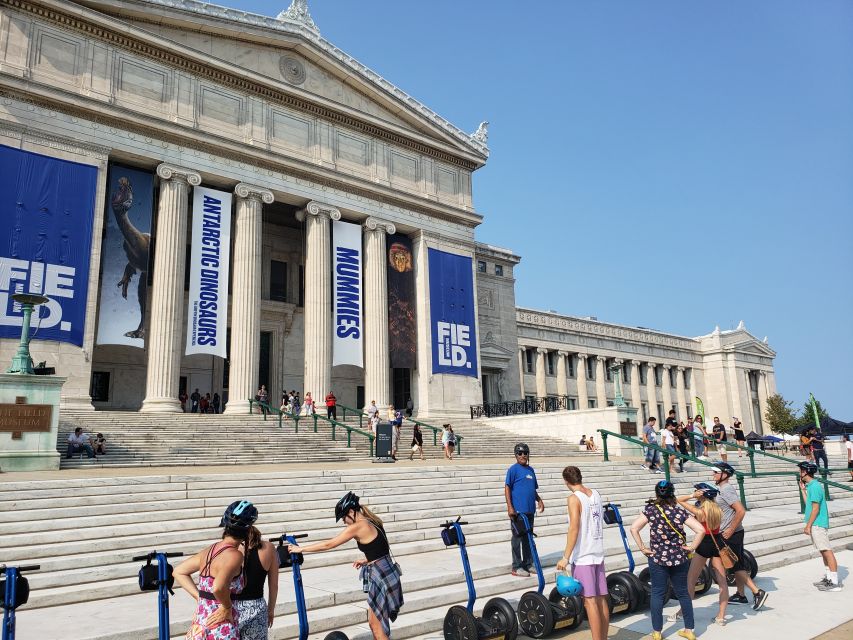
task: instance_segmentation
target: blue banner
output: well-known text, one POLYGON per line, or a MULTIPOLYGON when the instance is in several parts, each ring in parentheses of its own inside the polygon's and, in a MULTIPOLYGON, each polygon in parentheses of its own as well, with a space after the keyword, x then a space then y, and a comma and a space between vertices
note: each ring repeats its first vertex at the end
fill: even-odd
POLYGON ((59 159, 0 145, 0 338, 19 339, 22 316, 20 306, 10 298, 13 293, 32 293, 46 296, 50 301, 38 307, 33 315, 31 334, 34 340, 53 340, 83 346, 94 211, 97 183, 97 167, 59 159))
POLYGON ((472 258, 430 248, 428 252, 432 351, 432 373, 461 375, 474 377, 478 375, 472 258))

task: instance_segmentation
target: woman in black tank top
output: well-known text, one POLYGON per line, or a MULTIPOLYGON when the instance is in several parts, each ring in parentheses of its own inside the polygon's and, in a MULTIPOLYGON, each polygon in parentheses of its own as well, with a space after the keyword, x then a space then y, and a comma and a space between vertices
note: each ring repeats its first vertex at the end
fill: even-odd
POLYGON ((338 503, 335 509, 336 521, 343 520, 345 527, 343 531, 332 539, 305 545, 289 545, 289 553, 310 553, 331 550, 354 539, 360 551, 365 554, 365 558, 352 563, 354 568, 359 569, 368 601, 368 623, 376 640, 387 640, 390 634, 390 622, 394 621, 403 603, 403 593, 400 581, 401 571, 393 559, 382 521, 365 506, 360 505, 358 496, 349 491, 338 503))
POLYGON ((268 630, 273 624, 278 587, 278 561, 274 546, 270 543, 262 540, 260 531, 252 526, 249 535, 243 569, 245 584, 240 594, 234 598, 234 606, 241 640, 268 640, 268 630), (264 583, 268 585, 268 603, 264 598, 264 583))

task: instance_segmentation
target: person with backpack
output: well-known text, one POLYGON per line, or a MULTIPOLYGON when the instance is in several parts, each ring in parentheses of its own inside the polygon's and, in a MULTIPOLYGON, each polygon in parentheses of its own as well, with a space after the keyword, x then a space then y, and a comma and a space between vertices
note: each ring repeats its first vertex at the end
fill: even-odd
POLYGON ((677 633, 687 640, 696 640, 693 606, 687 585, 690 562, 689 555, 696 551, 704 536, 704 527, 686 510, 678 505, 675 495, 675 487, 671 481, 662 480, 655 485, 655 498, 648 501, 643 511, 631 525, 630 532, 641 552, 647 556, 651 582, 651 592, 650 609, 653 629, 652 640, 662 640, 663 618, 663 606, 670 583, 680 603, 684 619, 684 628, 677 633), (645 545, 640 535, 641 530, 649 525, 649 546, 645 545), (687 544, 685 527, 696 533, 692 544, 687 544))
POLYGON ((234 608, 234 600, 243 590, 246 578, 244 572, 244 554, 240 550, 241 545, 246 551, 251 530, 258 516, 257 508, 250 501, 240 500, 230 504, 221 518, 220 525, 223 529, 222 540, 205 548, 177 566, 173 573, 175 579, 185 592, 196 599, 197 603, 190 630, 187 635, 188 640, 241 640, 234 608), (199 571, 198 585, 190 576, 199 571))
POLYGON ((353 567, 360 570, 360 575, 367 598, 368 610, 368 624, 375 640, 386 640, 391 636, 390 623, 395 621, 404 601, 401 581, 402 571, 393 558, 382 520, 365 505, 361 505, 359 496, 350 491, 335 505, 335 521, 343 521, 345 528, 340 534, 331 539, 306 545, 288 545, 289 553, 314 553, 334 549, 354 539, 358 548, 365 556, 353 563, 353 567))

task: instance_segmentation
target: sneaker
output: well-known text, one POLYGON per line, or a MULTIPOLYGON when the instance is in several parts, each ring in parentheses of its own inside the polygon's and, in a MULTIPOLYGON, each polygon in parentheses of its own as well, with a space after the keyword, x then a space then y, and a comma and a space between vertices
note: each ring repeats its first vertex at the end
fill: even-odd
POLYGON ((662 633, 657 631, 653 631, 651 635, 652 640, 662 640, 662 633))
POLYGON ((736 594, 729 596, 728 601, 731 604, 747 604, 749 603, 745 595, 736 594))
POLYGON ((678 632, 677 635, 686 639, 687 640, 696 640, 696 636, 692 630, 683 629, 678 632))
POLYGON ((818 587, 825 585, 829 582, 829 580, 826 576, 819 581, 813 583, 813 586, 818 587))
POLYGON ((842 590, 842 585, 840 584, 829 581, 825 585, 817 587, 819 591, 826 592, 838 592, 842 590))
POLYGON ((766 602, 768 595, 765 590, 761 589, 754 595, 754 601, 752 606, 753 610, 759 611, 763 607, 766 602))
POLYGON ((661 474, 665 473, 664 472, 663 470, 659 468, 655 468, 653 471, 656 473, 661 474))
POLYGON ((529 577, 530 573, 526 570, 522 568, 517 568, 519 569, 513 569, 510 574, 516 577, 529 577))

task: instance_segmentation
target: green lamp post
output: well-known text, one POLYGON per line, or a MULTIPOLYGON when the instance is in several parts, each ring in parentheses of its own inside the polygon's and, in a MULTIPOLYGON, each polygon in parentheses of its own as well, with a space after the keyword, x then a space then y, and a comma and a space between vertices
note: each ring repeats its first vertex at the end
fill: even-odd
POLYGON ((33 364, 29 349, 29 344, 30 340, 29 333, 32 312, 36 306, 46 303, 49 299, 40 295, 19 293, 12 295, 12 299, 21 305, 23 314, 21 337, 17 352, 13 358, 11 366, 7 369, 6 373, 34 374, 33 364))
POLYGON ((615 393, 614 406, 619 407, 626 407, 628 406, 624 399, 621 383, 622 371, 622 363, 618 363, 609 367, 614 383, 614 389, 615 393))

